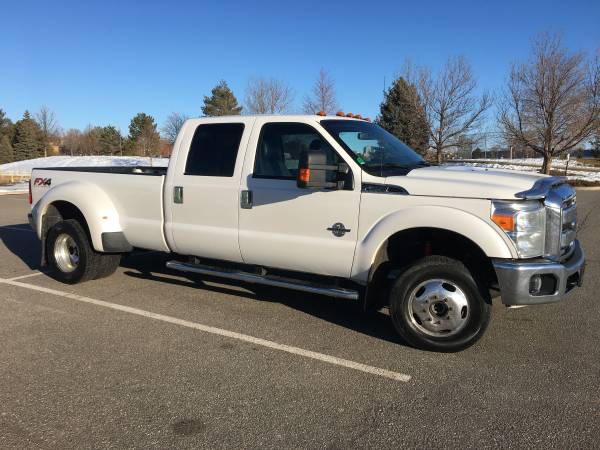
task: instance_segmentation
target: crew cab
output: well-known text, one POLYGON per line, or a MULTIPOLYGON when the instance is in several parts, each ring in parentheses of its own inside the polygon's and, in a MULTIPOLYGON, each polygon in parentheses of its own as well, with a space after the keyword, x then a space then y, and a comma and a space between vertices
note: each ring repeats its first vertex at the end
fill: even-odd
POLYGON ((536 174, 455 166, 432 166, 405 144, 375 124, 361 118, 319 115, 297 116, 238 116, 192 119, 185 122, 174 145, 168 167, 132 167, 40 168, 32 171, 30 221, 42 244, 42 264, 49 265, 57 279, 70 284, 108 276, 118 268, 121 257, 136 248, 171 253, 174 257, 166 264, 171 269, 251 283, 292 289, 359 302, 365 309, 387 307, 393 324, 404 340, 413 346, 436 351, 458 351, 481 338, 490 320, 491 300, 499 295, 506 306, 542 304, 561 300, 581 284, 586 260, 576 236, 576 194, 563 179, 536 174))

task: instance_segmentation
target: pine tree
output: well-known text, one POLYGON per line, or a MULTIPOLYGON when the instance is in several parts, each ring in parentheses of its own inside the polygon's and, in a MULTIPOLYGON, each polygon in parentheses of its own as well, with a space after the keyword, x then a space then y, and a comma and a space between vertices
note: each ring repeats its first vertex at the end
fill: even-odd
POLYGON ((14 135, 12 145, 14 153, 14 160, 16 161, 40 157, 43 151, 41 142, 40 141, 40 130, 39 126, 31 117, 28 111, 25 111, 23 118, 15 123, 14 130, 14 135))
POLYGON ((126 147, 127 150, 131 150, 140 155, 145 156, 153 156, 159 153, 160 136, 158 132, 156 123, 153 117, 144 113, 138 113, 131 121, 129 128, 129 139, 130 143, 126 147))
POLYGON ((112 155, 119 154, 122 149, 122 139, 121 135, 119 131, 116 127, 112 126, 106 126, 101 129, 100 134, 100 153, 104 155, 112 155))
POLYGON ((6 135, 2 135, 4 136, 0 136, 0 164, 9 163, 14 161, 14 155, 13 148, 10 141, 9 137, 6 135))
POLYGON ((239 115, 242 111, 242 107, 238 105, 237 100, 233 93, 224 80, 221 80, 218 85, 212 89, 210 97, 206 96, 204 98, 204 106, 202 107, 202 111, 205 116, 239 115))
POLYGON ((406 81, 403 77, 398 77, 388 91, 384 93, 384 99, 380 106, 380 114, 377 119, 378 124, 383 128, 403 141, 416 151, 423 155, 426 153, 429 146, 429 128, 424 108, 419 97, 415 86, 406 81))

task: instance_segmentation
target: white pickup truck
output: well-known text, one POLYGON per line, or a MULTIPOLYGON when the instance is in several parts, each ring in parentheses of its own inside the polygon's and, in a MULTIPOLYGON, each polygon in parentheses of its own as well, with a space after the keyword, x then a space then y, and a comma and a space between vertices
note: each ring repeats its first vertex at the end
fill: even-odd
POLYGON ((582 283, 585 259, 576 237, 576 198, 574 190, 560 178, 506 171, 452 166, 431 166, 403 143, 373 123, 359 118, 316 115, 312 116, 238 116, 187 120, 176 140, 168 168, 140 167, 34 168, 30 185, 31 223, 42 243, 42 263, 50 266, 58 280, 72 284, 113 274, 123 254, 137 248, 173 253, 172 269, 360 301, 365 308, 387 306, 396 330, 412 346, 439 351, 459 351, 480 339, 490 321, 491 299, 499 295, 506 306, 558 302, 582 283))

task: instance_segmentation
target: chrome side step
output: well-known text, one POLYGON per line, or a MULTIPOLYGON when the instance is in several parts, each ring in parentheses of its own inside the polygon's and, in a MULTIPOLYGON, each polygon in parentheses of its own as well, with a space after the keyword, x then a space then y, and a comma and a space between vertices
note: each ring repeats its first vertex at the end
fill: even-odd
POLYGON ((268 275, 264 276, 240 271, 231 271, 219 269, 207 266, 175 261, 170 261, 166 263, 167 268, 185 272, 189 272, 240 281, 271 286, 291 289, 304 292, 318 294, 350 300, 357 300, 360 294, 356 291, 343 288, 331 287, 322 286, 308 282, 270 276, 268 275))

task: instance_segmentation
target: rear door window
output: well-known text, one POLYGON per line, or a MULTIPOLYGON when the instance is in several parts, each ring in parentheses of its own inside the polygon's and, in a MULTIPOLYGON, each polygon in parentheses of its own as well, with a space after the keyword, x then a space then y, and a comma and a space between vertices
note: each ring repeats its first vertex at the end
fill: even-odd
POLYGON ((220 123, 216 124, 203 124, 198 126, 195 131, 188 154, 184 174, 187 175, 220 177, 232 177, 234 172, 238 152, 244 128, 244 124, 240 123, 220 123))

